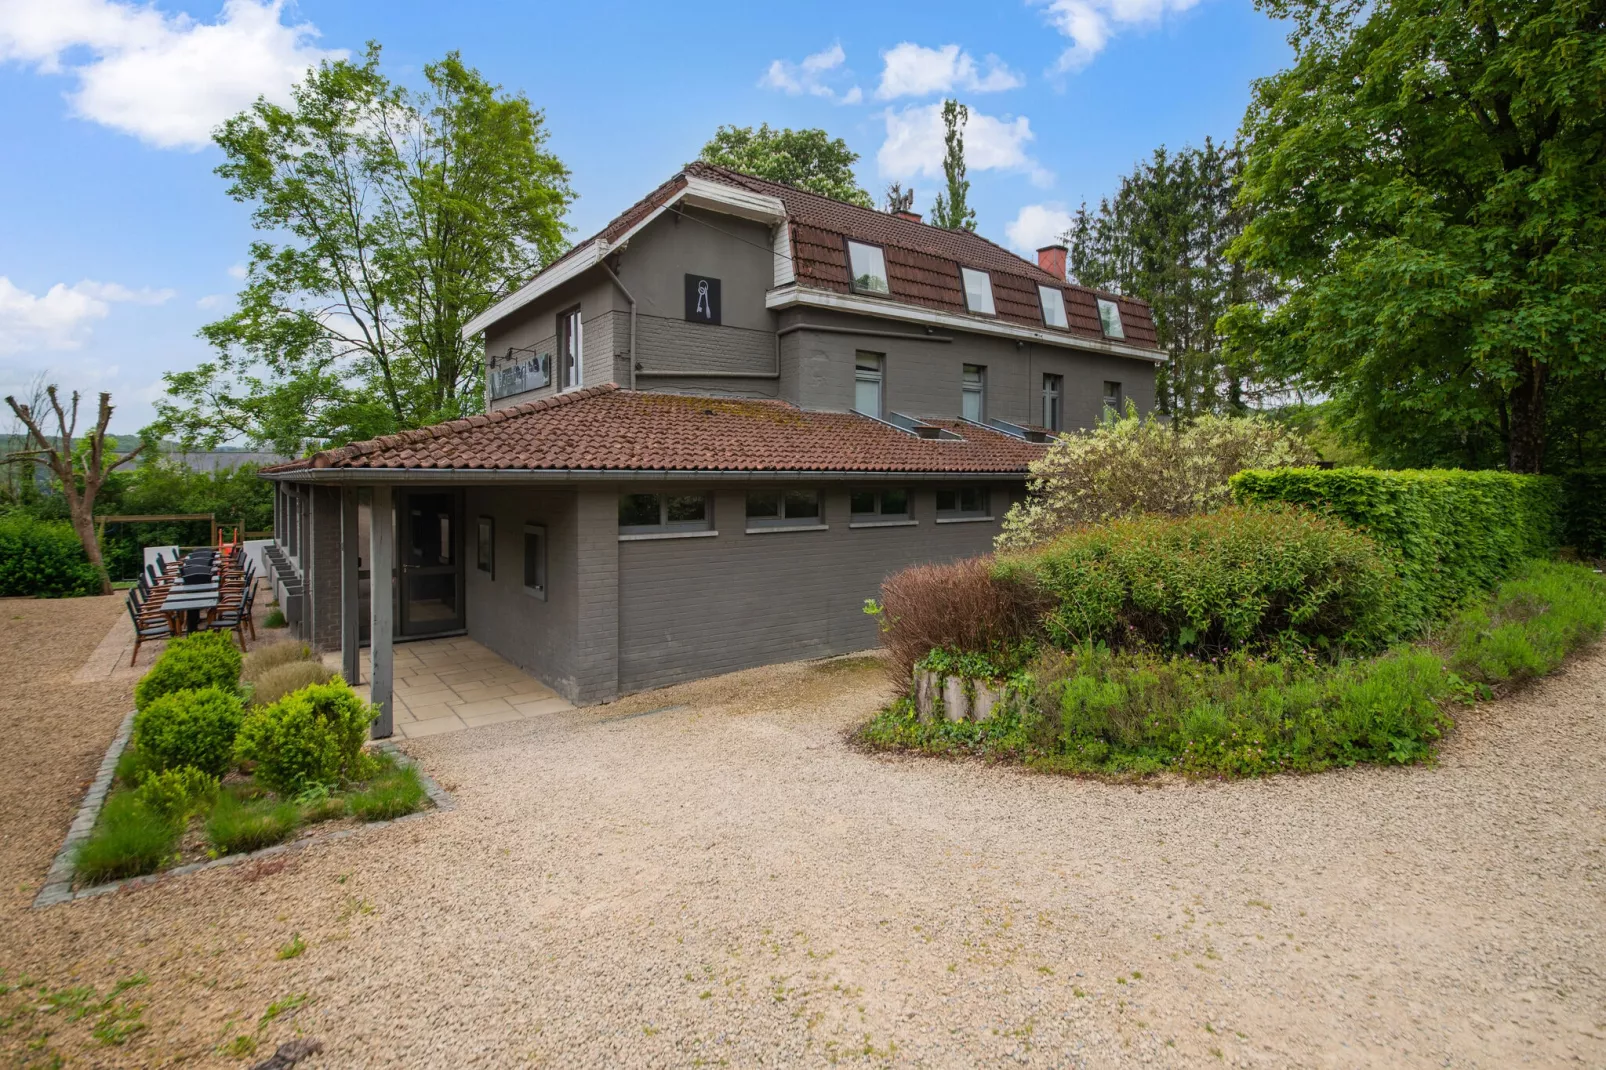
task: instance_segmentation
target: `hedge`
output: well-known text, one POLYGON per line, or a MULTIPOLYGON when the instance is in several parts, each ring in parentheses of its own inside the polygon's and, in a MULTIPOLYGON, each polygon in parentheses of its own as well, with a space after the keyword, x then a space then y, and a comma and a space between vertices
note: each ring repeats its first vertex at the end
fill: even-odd
POLYGON ((65 597, 100 594, 100 577, 88 560, 77 535, 67 521, 42 521, 22 512, 0 516, 0 596, 47 597, 65 597))
POLYGON ((1310 507, 1359 529, 1396 554, 1404 583, 1399 608, 1403 618, 1420 623, 1442 618, 1470 599, 1489 591, 1527 559, 1551 555, 1560 541, 1562 490, 1560 479, 1489 471, 1336 469, 1290 469, 1242 471, 1230 480, 1235 500, 1244 504, 1288 502, 1310 507))
POLYGON ((200 690, 214 687, 233 692, 237 691, 240 678, 242 656, 227 632, 205 632, 169 640, 163 652, 135 687, 135 708, 142 711, 152 702, 166 695, 185 690, 200 690))
POLYGON ((1564 493, 1564 521, 1567 542, 1581 553, 1595 557, 1606 556, 1606 468, 1587 468, 1573 471, 1563 477, 1564 493))

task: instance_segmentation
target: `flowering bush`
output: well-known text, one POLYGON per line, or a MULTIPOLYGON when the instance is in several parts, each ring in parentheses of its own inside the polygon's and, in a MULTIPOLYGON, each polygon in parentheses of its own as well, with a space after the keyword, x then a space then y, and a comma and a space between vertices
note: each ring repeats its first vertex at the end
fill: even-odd
POLYGON ((1130 403, 1124 416, 1108 420, 1089 432, 1059 438, 1043 458, 1032 464, 1028 498, 1010 509, 996 546, 1001 550, 1019 550, 1041 543, 1069 527, 1140 514, 1182 516, 1217 509, 1231 500, 1228 478, 1246 468, 1269 469, 1315 463, 1315 452, 1285 428, 1264 418, 1204 416, 1181 427, 1162 424, 1152 415, 1142 419, 1130 403))

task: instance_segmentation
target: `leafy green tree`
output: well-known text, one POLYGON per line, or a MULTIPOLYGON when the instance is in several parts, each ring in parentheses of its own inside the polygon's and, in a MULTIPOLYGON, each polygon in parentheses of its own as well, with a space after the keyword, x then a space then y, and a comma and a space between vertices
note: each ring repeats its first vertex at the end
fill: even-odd
POLYGON ((235 313, 202 329, 216 354, 194 370, 170 374, 156 430, 205 447, 238 437, 285 452, 433 423, 479 410, 483 354, 460 334, 465 323, 561 253, 565 239, 564 215, 573 197, 566 168, 546 148, 544 117, 522 94, 505 94, 452 53, 422 69, 426 88, 418 93, 393 84, 379 70, 380 48, 371 43, 362 62, 325 62, 296 87, 288 109, 263 99, 226 122, 214 136, 226 159, 218 169, 233 199, 250 205, 260 237, 250 248, 247 280, 235 313))
POLYGON ((832 138, 822 129, 774 129, 765 124, 758 128, 721 125, 698 155, 702 161, 866 207, 874 207, 870 194, 859 185, 852 166, 860 159, 841 138, 832 138))
POLYGON ((1549 415, 1579 390, 1598 397, 1606 348, 1606 2, 1591 0, 1256 0, 1263 11, 1291 22, 1294 66, 1257 83, 1244 128, 1251 141, 1244 169, 1244 202, 1255 214, 1232 252, 1239 261, 1289 283, 1288 299, 1276 308, 1238 307, 1227 319, 1233 342, 1303 384, 1330 394, 1351 429, 1382 452, 1480 453, 1477 441, 1494 441, 1511 471, 1536 472, 1544 466, 1549 415))
POLYGON ((969 181, 966 177, 966 166, 964 155, 963 129, 968 120, 968 108, 953 99, 946 99, 943 104, 942 115, 944 126, 945 150, 943 165, 947 192, 936 196, 931 212, 930 222, 934 225, 951 229, 976 230, 976 214, 968 204, 969 181))
POLYGON ((1276 388, 1244 354, 1230 360, 1216 322, 1234 304, 1268 305, 1277 295, 1269 276, 1229 260, 1225 251, 1243 229, 1246 212, 1236 203, 1241 157, 1238 148, 1220 146, 1207 138, 1202 147, 1169 152, 1163 146, 1122 180, 1118 192, 1091 212, 1082 204, 1065 239, 1071 277, 1082 284, 1144 299, 1153 309, 1159 343, 1171 359, 1159 369, 1157 385, 1161 409, 1185 421, 1206 413, 1241 411, 1276 388))

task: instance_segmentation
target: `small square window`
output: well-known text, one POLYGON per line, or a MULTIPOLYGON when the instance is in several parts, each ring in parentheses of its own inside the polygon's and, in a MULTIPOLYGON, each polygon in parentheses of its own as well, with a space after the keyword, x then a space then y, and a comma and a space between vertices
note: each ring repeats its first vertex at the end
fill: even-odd
POLYGON ((659 495, 642 493, 621 494, 619 510, 619 525, 622 530, 626 528, 655 526, 661 523, 659 495))
POLYGON ((1039 285, 1040 304, 1045 325, 1053 328, 1068 329, 1068 321, 1062 291, 1056 288, 1039 285))
POLYGON ((961 272, 968 310, 973 313, 995 315, 995 309, 989 274, 975 269, 961 267, 961 272))
POLYGON ((883 250, 879 247, 849 240, 848 247, 852 284, 855 291, 883 295, 890 294, 883 250))
POLYGON ((988 490, 985 486, 968 485, 948 488, 939 488, 936 492, 937 519, 944 520, 983 518, 988 516, 988 490))
POLYGON ((711 511, 706 493, 660 493, 628 492, 619 496, 619 530, 621 534, 646 534, 706 530, 711 530, 711 511))
POLYGON ((528 593, 545 601, 547 593, 547 552, 546 531, 545 526, 526 524, 524 528, 523 565, 523 586, 528 593))
POLYGON ((667 496, 666 511, 666 525, 701 525, 706 519, 706 496, 702 494, 677 494, 667 496))
POLYGON ((495 542, 494 537, 494 519, 486 516, 480 516, 477 522, 476 568, 494 577, 495 542))
POLYGON ((1104 335, 1113 338, 1125 338, 1118 303, 1112 300, 1100 298, 1097 301, 1100 320, 1104 335))
POLYGON ((907 520, 909 516, 909 494, 906 488, 893 487, 878 489, 859 489, 850 491, 850 507, 851 519, 864 522, 872 522, 878 520, 907 520))
POLYGON ((781 517, 782 496, 780 492, 775 490, 749 491, 746 500, 746 515, 748 519, 777 519, 781 517))
POLYGON ((798 527, 817 526, 821 521, 821 499, 819 490, 814 488, 788 488, 784 490, 776 489, 757 489, 748 492, 746 513, 749 529, 769 527, 798 527))
POLYGON ((1105 407, 1120 413, 1123 403, 1122 383, 1113 381, 1104 381, 1103 403, 1105 407))

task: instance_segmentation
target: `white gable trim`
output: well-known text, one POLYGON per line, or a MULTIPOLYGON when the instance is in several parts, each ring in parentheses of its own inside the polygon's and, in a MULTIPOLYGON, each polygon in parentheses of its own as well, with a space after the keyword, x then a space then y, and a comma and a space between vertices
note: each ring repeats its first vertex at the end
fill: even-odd
POLYGON ((1169 360, 1165 353, 1112 341, 1029 327, 1004 321, 967 316, 894 301, 799 287, 794 283, 769 290, 765 305, 772 310, 798 306, 823 308, 838 311, 1028 341, 1088 352, 1093 352, 1147 361, 1158 365, 1169 360))
POLYGON ((600 239, 596 239, 561 262, 538 275, 518 290, 478 315, 462 328, 461 335, 466 341, 504 317, 593 267, 601 260, 605 243, 600 239))

